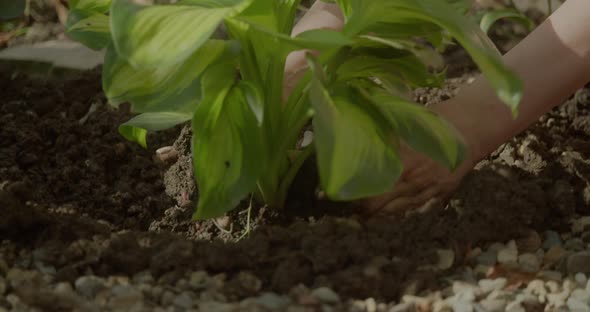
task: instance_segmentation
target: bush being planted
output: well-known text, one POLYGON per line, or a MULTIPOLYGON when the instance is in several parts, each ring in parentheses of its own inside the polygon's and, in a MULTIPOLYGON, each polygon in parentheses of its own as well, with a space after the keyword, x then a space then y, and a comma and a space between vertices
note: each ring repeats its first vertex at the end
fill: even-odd
POLYGON ((145 146, 145 132, 161 130, 191 120, 193 130, 192 147, 195 175, 200 194, 195 218, 216 217, 236 207, 238 203, 252 193, 271 207, 282 207, 291 182, 305 159, 313 154, 317 155, 321 185, 328 196, 336 200, 353 200, 380 194, 390 190, 402 171, 398 150, 402 141, 450 168, 458 167, 464 154, 464 147, 452 128, 430 111, 412 102, 409 95, 412 88, 441 85, 443 73, 432 70, 430 65, 441 57, 437 54, 452 37, 466 49, 505 103, 515 112, 521 97, 521 83, 502 63, 498 54, 485 35, 463 13, 461 0, 336 0, 346 19, 343 31, 311 30, 294 37, 290 36, 299 4, 299 0, 183 0, 169 5, 146 5, 127 0, 70 0, 71 11, 68 28, 70 36, 95 49, 107 48, 103 72, 103 88, 112 106, 128 101, 139 115, 120 127, 120 132, 127 138, 145 146), (320 57, 308 56, 310 70, 283 104, 284 65, 288 53, 302 49, 321 51, 320 57), (301 150, 295 150, 301 129, 311 121, 314 128, 315 142, 301 150), (214 33, 223 23, 229 39, 216 39, 214 33))

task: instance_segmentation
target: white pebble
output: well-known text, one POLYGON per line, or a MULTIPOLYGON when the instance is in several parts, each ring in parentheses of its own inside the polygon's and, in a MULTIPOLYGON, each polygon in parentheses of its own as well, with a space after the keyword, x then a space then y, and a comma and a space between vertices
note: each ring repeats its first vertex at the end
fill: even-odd
POLYGON ((498 251, 497 261, 500 263, 504 264, 513 263, 517 263, 518 259, 518 252, 516 244, 514 240, 511 240, 506 246, 506 247, 498 251))
POLYGON ((577 282, 580 287, 585 287, 585 284, 586 286, 588 280, 587 279, 586 275, 583 273, 576 273, 574 279, 575 277, 575 281, 577 282))
POLYGON ((496 312, 500 312, 504 311, 507 304, 506 300, 498 299, 485 299, 481 301, 480 300, 479 304, 483 310, 483 311, 496 312))
POLYGON ((483 279, 478 282, 478 284, 481 290, 482 291, 487 294, 488 293, 494 290, 498 290, 502 289, 506 286, 507 282, 507 278, 499 278, 495 279, 483 279))
POLYGON ((585 291, 581 289, 576 289, 571 293, 570 297, 580 301, 587 304, 590 303, 590 294, 585 291))
POLYGON ((520 266, 524 271, 531 272, 535 272, 539 270, 540 268, 540 264, 538 258, 535 254, 530 253, 526 253, 519 256, 518 257, 518 262, 520 266))
POLYGON ((523 306, 522 308, 521 302, 517 301, 512 301, 514 302, 510 302, 506 307, 506 312, 526 312, 526 311, 523 306))
POLYGON ((590 308, 587 303, 581 301, 574 298, 570 298, 567 300, 567 304, 568 308, 572 311, 579 312, 590 312, 590 308))

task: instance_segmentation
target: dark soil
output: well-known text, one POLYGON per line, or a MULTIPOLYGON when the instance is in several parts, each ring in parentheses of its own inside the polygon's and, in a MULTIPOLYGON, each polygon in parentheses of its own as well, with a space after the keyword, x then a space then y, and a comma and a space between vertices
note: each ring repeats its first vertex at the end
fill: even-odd
MULTIPOLYGON (((455 265, 461 264, 470 248, 492 242, 519 238, 532 229, 540 231, 565 227, 572 214, 590 214, 590 89, 581 90, 564 105, 543 117, 536 125, 503 146, 468 177, 446 208, 408 216, 404 219, 363 219, 347 212, 341 216, 277 217, 275 212, 254 207, 250 236, 237 240, 244 230, 245 214, 242 209, 215 223, 190 221, 196 193, 191 180, 190 159, 186 159, 186 135, 174 145, 180 150, 178 161, 170 166, 154 160, 154 149, 173 143, 180 132, 179 128, 150 136, 148 151, 126 141, 117 134, 117 125, 131 116, 124 110, 113 110, 104 103, 98 72, 87 72, 79 77, 61 81, 43 81, 11 76, 4 71, 0 75, 0 185, 0 238, 14 247, 1 255, 9 267, 18 266, 17 255, 43 249, 42 261, 56 269, 55 280, 70 281, 90 272, 101 276, 124 275, 150 270, 155 278, 172 285, 187 271, 204 270, 212 274, 224 273, 227 279, 223 291, 230 302, 252 295, 241 279, 245 271, 261 279, 263 289, 286 293, 301 283, 310 286, 328 286, 347 298, 373 297, 396 301, 401 294, 416 293, 444 282, 437 278, 443 273, 427 267, 437 261, 436 248, 451 248, 457 256, 455 265)), ((421 90, 417 98, 425 104, 451 98, 456 85, 470 79, 471 73, 454 78, 445 90, 421 90)))

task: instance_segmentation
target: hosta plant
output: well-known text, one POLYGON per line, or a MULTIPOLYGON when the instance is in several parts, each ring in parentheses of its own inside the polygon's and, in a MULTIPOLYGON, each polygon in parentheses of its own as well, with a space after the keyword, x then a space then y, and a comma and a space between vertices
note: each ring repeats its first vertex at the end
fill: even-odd
POLYGON ((515 112, 521 97, 521 83, 503 64, 495 49, 477 26, 464 16, 465 6, 458 0, 336 0, 345 15, 345 26, 341 32, 321 29, 304 32, 295 37, 290 37, 300 0, 182 0, 172 4, 148 4, 125 0, 70 0, 71 11, 68 29, 69 35, 92 48, 107 50, 103 70, 103 89, 112 106, 128 101, 139 115, 120 127, 120 132, 127 138, 145 145, 145 132, 168 128, 190 120, 193 129, 192 148, 194 171, 199 192, 196 218, 216 217, 232 209, 251 194, 271 207, 282 207, 291 182, 304 160, 311 155, 316 155, 322 189, 334 200, 354 200, 380 194, 390 190, 402 171, 398 150, 403 143, 451 168, 458 166, 464 154, 464 147, 452 128, 430 111, 412 102, 410 92, 413 88, 441 85, 445 74, 436 64, 443 47, 454 39, 466 49, 505 103, 515 112), (290 52, 303 49, 320 52, 308 55, 309 71, 286 100, 283 96, 285 58, 290 52), (295 148, 302 128, 311 122, 316 136, 313 143, 302 149, 295 148), (227 33, 225 40, 213 35, 222 24, 227 33))

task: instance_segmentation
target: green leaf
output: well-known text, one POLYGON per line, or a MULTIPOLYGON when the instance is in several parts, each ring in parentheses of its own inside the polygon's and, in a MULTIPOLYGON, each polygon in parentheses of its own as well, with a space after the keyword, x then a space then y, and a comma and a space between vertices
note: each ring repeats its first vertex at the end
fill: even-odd
POLYGON ((195 175, 199 191, 198 209, 194 215, 195 219, 201 219, 217 217, 236 207, 241 200, 254 190, 265 161, 262 152, 261 133, 255 115, 251 110, 240 88, 234 87, 235 79, 235 70, 232 65, 221 64, 209 69, 203 78, 203 87, 204 97, 194 116, 193 123, 193 158, 195 175))
POLYGON ((297 46, 317 50, 323 50, 337 48, 349 45, 353 45, 354 41, 344 35, 339 31, 335 31, 327 29, 313 29, 301 33, 294 38, 293 44, 297 46))
POLYGON ((393 145, 390 135, 380 122, 373 118, 373 114, 367 110, 369 101, 364 100, 353 92, 332 97, 321 82, 321 68, 317 64, 311 67, 316 75, 312 79, 309 96, 315 112, 313 122, 315 133, 315 141, 321 183, 325 191, 331 198, 339 200, 353 200, 371 196, 379 195, 391 190, 395 182, 402 172, 402 165, 393 145))
POLYGON ((164 5, 146 6, 135 4, 128 0, 113 0, 111 12, 111 26, 113 38, 118 54, 127 60, 133 67, 154 67, 169 66, 182 62, 192 55, 206 42, 226 16, 233 12, 232 8, 225 7, 219 8, 209 8, 187 5, 164 5))
POLYGON ((138 143, 138 144, 144 148, 147 148, 147 130, 142 128, 132 126, 122 125, 117 129, 122 136, 129 141, 138 143))
POLYGON ((379 93, 371 96, 372 100, 394 127, 399 134, 410 147, 419 152, 423 153, 447 167, 451 169, 458 167, 463 160, 465 155, 465 147, 456 130, 443 119, 430 110, 413 102, 380 91, 379 93))
POLYGON ((242 91, 246 101, 254 114, 258 122, 259 126, 262 125, 264 118, 264 97, 263 92, 260 87, 255 84, 248 81, 243 80, 238 83, 238 86, 242 91))
POLYGON ((534 28, 534 22, 526 16, 518 11, 514 9, 505 9, 501 10, 497 10, 486 13, 481 20, 480 27, 484 33, 488 33, 492 25, 499 21, 499 20, 507 18, 519 23, 529 31, 534 28))
POLYGON ((132 66, 117 54, 112 47, 108 49, 103 67, 103 88, 107 97, 113 106, 128 101, 133 104, 133 112, 194 112, 201 95, 201 86, 199 77, 211 63, 223 58, 231 43, 218 40, 208 40, 202 48, 196 51, 183 62, 168 66, 162 66, 155 68, 137 68, 132 66))
POLYGON ((70 0, 69 5, 70 11, 74 9, 98 13, 106 13, 109 9, 111 5, 112 0, 70 0))
POLYGON ((130 141, 139 143, 142 147, 147 148, 146 136, 148 131, 161 131, 170 128, 187 121, 192 118, 192 114, 188 113, 163 112, 161 113, 147 113, 141 114, 120 125, 118 129, 120 134, 130 141))
POLYGON ((69 14, 66 25, 67 35, 71 38, 81 43, 94 50, 99 50, 108 46, 111 41, 109 20, 108 16, 90 11, 78 9, 72 9, 69 14))

